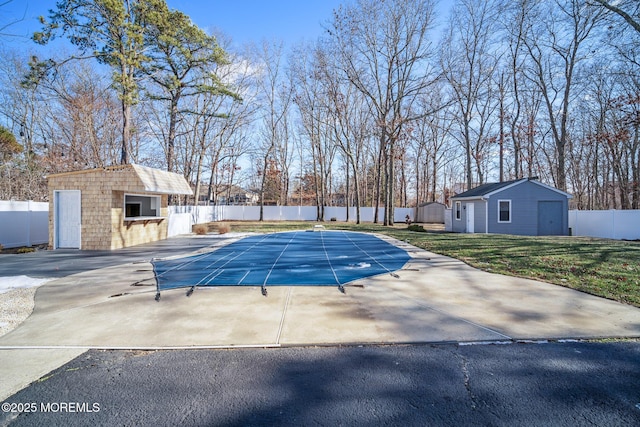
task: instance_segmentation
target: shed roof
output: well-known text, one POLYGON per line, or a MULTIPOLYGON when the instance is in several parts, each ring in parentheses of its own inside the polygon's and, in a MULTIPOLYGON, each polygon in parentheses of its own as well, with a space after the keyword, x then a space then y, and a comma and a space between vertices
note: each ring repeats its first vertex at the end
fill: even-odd
POLYGON ((420 207, 424 207, 432 205, 439 205, 443 207, 445 207, 446 206, 442 203, 438 202, 426 202, 419 205, 417 206, 420 207))
POLYGON ((146 191, 154 193, 171 194, 177 194, 192 195, 193 193, 189 185, 183 176, 175 173, 164 171, 158 169, 150 168, 138 165, 131 165, 143 184, 146 191))
POLYGON ((571 195, 558 189, 542 183, 533 178, 522 178, 522 179, 507 181, 496 183, 490 183, 484 184, 464 192, 458 194, 452 197, 452 199, 475 199, 488 197, 496 193, 498 193, 506 189, 520 184, 526 182, 530 182, 561 194, 569 198, 573 198, 571 195))
POLYGON ((133 164, 123 165, 69 172, 49 175, 49 177, 60 177, 84 174, 88 174, 130 171, 139 180, 140 190, 151 193, 192 195, 193 193, 187 181, 182 175, 171 172, 161 170, 133 164))

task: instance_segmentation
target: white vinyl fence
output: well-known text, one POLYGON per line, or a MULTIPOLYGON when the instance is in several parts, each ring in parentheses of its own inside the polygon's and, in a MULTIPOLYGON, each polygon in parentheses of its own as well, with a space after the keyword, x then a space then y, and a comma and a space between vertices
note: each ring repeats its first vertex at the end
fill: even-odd
POLYGON ((640 239, 640 210, 609 210, 589 211, 569 210, 569 227, 573 236, 583 236, 607 238, 621 240, 636 240, 640 239))
MULTIPOLYGON (((589 211, 569 210, 569 226, 573 236, 599 237, 622 240, 640 240, 640 210, 607 210, 589 211)), ((233 220, 239 220, 258 221, 260 206, 171 206, 170 211, 170 235, 189 233, 192 225, 214 221, 233 220), (177 225, 173 228, 183 230, 179 233, 172 234, 172 222, 177 225), (178 226, 178 218, 181 226, 178 226)), ((317 209, 313 206, 264 206, 264 220, 276 220, 316 221, 317 209)), ((335 218, 339 221, 346 221, 346 207, 325 207, 325 221, 335 218)), ((394 208, 394 222, 404 222, 407 214, 414 222, 415 208, 394 208)), ((373 222, 375 209, 370 207, 361 207, 361 222, 373 222)), ((451 209, 447 209, 444 216, 445 224, 445 230, 451 231, 451 209)), ((356 207, 349 207, 349 221, 355 221, 356 216, 356 207)), ((378 212, 378 220, 382 221, 384 214, 384 209, 380 208, 378 212)))
MULTIPOLYGON (((48 203, 25 201, 0 201, 0 244, 6 248, 34 245, 48 243, 48 203)), ((572 235, 615 239, 640 240, 640 210, 577 211, 572 209, 569 213, 569 225, 572 235)), ((168 236, 190 233, 193 224, 225 220, 248 220, 255 221, 259 219, 259 206, 254 206, 169 206, 168 236)), ((316 207, 310 206, 264 206, 264 220, 292 220, 315 221, 317 212, 316 207)), ((335 218, 339 221, 346 221, 346 207, 325 207, 325 221, 335 218)), ((414 208, 395 208, 394 221, 403 223, 407 214, 413 221, 415 212, 414 208)), ((374 208, 364 207, 361 210, 361 222, 373 222, 374 208)), ((445 214, 445 229, 450 230, 451 214, 449 208, 445 214)), ((356 209, 351 206, 349 213, 349 221, 355 221, 356 209)), ((384 209, 380 208, 379 213, 379 221, 383 219, 384 209)))
MULTIPOLYGON (((170 213, 169 224, 169 236, 186 233, 190 230, 192 225, 216 221, 230 220, 243 221, 259 221, 260 206, 172 206, 168 208, 170 213)), ((265 221, 317 221, 317 208, 313 206, 264 206, 263 216, 265 221)), ((325 221, 330 221, 333 217, 338 221, 346 221, 347 212, 345 207, 325 207, 325 221)), ((407 214, 413 222, 415 208, 394 208, 394 222, 404 222, 407 214)), ((373 222, 375 209, 370 207, 361 207, 360 212, 362 222, 373 222)), ((353 222, 356 218, 356 207, 349 207, 349 220, 353 222)), ((382 221, 384 214, 384 208, 378 208, 378 220, 382 221)))
POLYGON ((48 203, 28 201, 0 201, 0 244, 5 248, 11 248, 48 243, 49 238, 48 229, 48 203))
MULTIPOLYGON (((640 240, 640 210, 570 210, 568 217, 570 231, 572 236, 594 237, 605 238, 620 240, 640 240)), ((447 209, 445 213, 445 231, 451 231, 451 209, 447 209)))
POLYGON ((444 217, 445 231, 450 232, 452 231, 452 209, 450 208, 446 208, 445 211, 444 217))

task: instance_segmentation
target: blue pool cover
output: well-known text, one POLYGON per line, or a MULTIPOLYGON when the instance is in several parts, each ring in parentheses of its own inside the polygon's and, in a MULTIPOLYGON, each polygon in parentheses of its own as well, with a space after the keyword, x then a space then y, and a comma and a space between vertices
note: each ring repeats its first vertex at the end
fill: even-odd
POLYGON ((252 236, 244 238, 214 251, 183 258, 152 261, 158 290, 157 299, 160 291, 185 287, 219 286, 260 286, 266 296, 266 286, 337 286, 342 290, 343 285, 355 280, 400 269, 410 258, 407 252, 370 234, 340 231, 323 231, 317 232, 295 231, 252 236))

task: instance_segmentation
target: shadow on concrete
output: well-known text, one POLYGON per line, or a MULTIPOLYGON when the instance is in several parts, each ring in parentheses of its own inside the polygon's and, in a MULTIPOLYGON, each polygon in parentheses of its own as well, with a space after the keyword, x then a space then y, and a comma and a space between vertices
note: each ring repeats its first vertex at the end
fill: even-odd
POLYGON ((12 276, 25 275, 36 278, 59 278, 82 272, 134 262, 148 261, 154 258, 162 258, 191 253, 210 246, 220 244, 221 240, 230 240, 234 238, 217 235, 209 235, 207 236, 182 236, 170 238, 162 241, 109 251, 89 251, 64 249, 40 251, 22 254, 0 254, 0 276, 12 276))

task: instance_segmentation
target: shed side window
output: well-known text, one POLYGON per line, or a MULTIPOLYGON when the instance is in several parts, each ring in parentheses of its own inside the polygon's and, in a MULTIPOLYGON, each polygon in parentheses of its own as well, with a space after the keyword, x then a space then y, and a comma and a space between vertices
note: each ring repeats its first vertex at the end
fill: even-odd
POLYGON ((160 217, 160 196, 125 195, 125 218, 150 217, 160 217))
POLYGON ((511 200, 498 200, 498 223, 511 223, 511 200))
POLYGON ((461 202, 457 201, 455 203, 455 219, 457 220, 461 220, 461 202))

